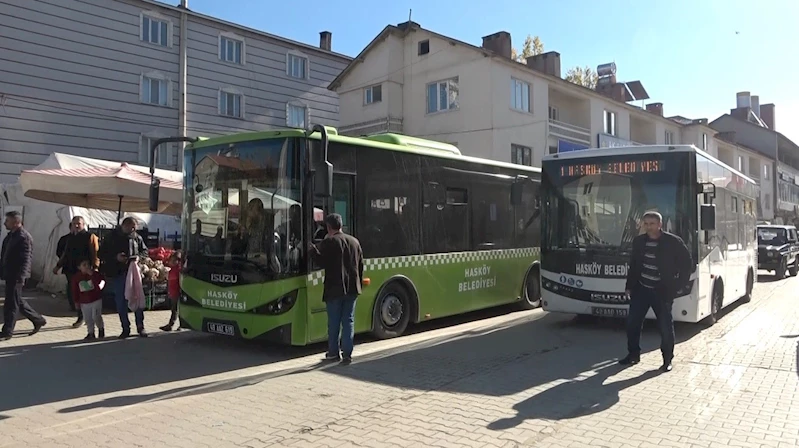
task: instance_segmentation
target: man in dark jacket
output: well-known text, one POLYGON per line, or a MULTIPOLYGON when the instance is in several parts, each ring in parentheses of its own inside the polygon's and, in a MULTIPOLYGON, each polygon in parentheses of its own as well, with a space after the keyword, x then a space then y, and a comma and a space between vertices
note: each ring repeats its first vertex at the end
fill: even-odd
MULTIPOLYGON (((82 260, 89 260, 91 266, 95 269, 99 269, 99 260, 98 256, 99 244, 97 236, 88 232, 85 228, 85 220, 80 216, 75 216, 70 223, 70 234, 66 235, 65 245, 59 256, 59 260, 52 272, 56 273, 61 269, 67 280, 67 285, 71 285, 72 277, 79 272, 79 265, 82 260)), ((77 321, 73 324, 73 328, 79 328, 83 322, 83 316, 79 306, 75 307, 72 295, 72 288, 67 287, 67 296, 71 309, 77 310, 77 321)))
POLYGON ((629 313, 627 323, 628 355, 618 362, 623 365, 637 364, 640 360, 640 339, 643 323, 651 307, 656 317, 661 337, 661 350, 663 358, 662 372, 672 371, 672 361, 674 352, 675 336, 672 312, 673 302, 679 292, 689 281, 693 265, 690 253, 682 239, 678 236, 662 231, 662 217, 659 212, 649 211, 643 215, 643 225, 646 233, 633 238, 632 251, 626 286, 626 293, 630 299, 629 313))
POLYGON ((4 318, 4 324, 0 336, 0 340, 9 340, 13 335, 17 312, 20 312, 33 323, 33 330, 30 335, 36 334, 46 323, 44 317, 34 310, 22 296, 22 289, 26 280, 30 278, 32 259, 33 244, 31 235, 22 227, 22 215, 16 211, 12 211, 5 214, 5 226, 9 233, 3 241, 0 253, 0 279, 5 281, 4 318))
POLYGON ((328 343, 329 347, 326 359, 330 361, 337 361, 343 358, 343 363, 350 364, 353 350, 354 326, 354 310, 357 297, 362 291, 361 287, 364 267, 362 250, 359 241, 354 237, 342 232, 342 217, 338 214, 330 214, 325 219, 328 235, 318 246, 310 244, 310 254, 316 262, 325 272, 323 300, 326 304, 328 319, 328 343))
MULTIPOLYGON (((114 295, 116 306, 122 326, 122 332, 118 339, 124 339, 130 337, 130 327, 129 312, 125 295, 125 286, 129 263, 135 261, 135 257, 147 256, 147 248, 143 239, 136 231, 137 224, 134 218, 128 217, 122 221, 120 226, 116 228, 105 238, 101 247, 99 257, 102 262, 102 272, 106 277, 107 287, 110 287, 114 295)), ((144 325, 144 314, 141 308, 134 312, 137 331, 140 337, 148 337, 144 325)))

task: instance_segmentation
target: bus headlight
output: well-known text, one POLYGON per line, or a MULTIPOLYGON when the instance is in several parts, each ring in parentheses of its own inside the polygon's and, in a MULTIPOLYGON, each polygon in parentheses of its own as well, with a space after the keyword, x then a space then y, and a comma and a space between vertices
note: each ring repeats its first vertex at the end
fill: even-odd
POLYGON ((296 303, 297 300, 298 290, 294 290, 287 294, 262 306, 257 307, 252 311, 256 314, 277 315, 283 314, 291 310, 296 303))

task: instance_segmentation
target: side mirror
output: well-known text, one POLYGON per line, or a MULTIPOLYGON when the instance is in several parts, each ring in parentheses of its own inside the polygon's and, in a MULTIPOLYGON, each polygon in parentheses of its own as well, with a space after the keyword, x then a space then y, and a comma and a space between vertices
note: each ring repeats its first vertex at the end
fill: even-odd
POLYGON ((314 173, 314 192, 317 197, 328 198, 332 196, 333 172, 333 165, 327 161, 322 161, 316 169, 314 173))
POLYGON ((512 205, 516 206, 522 204, 523 186, 524 188, 523 181, 516 179, 511 185, 510 201, 512 205))
POLYGON ((700 207, 701 230, 705 231, 716 230, 716 204, 702 204, 700 207))
POLYGON ((160 189, 160 180, 154 177, 151 181, 149 191, 149 207, 150 211, 154 212, 158 212, 159 197, 160 189))

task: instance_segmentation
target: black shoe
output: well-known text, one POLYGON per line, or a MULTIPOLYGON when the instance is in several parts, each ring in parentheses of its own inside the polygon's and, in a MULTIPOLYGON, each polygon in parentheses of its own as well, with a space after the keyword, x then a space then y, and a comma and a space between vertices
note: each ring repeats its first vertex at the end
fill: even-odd
POLYGON ((352 358, 350 357, 344 357, 340 363, 342 365, 350 365, 352 362, 352 358))
POLYGON ((79 318, 72 324, 72 328, 74 328, 76 329, 82 326, 84 322, 84 320, 83 318, 79 318))
POLYGON ((661 372, 665 372, 663 373, 669 372, 673 370, 673 366, 672 361, 668 360, 670 361, 664 361, 663 365, 660 368, 661 372))
POLYGON ((6 334, 2 333, 4 334, 0 334, 0 341, 7 341, 11 339, 12 337, 12 335, 10 334, 6 334))
POLYGON ((123 331, 118 337, 118 339, 126 339, 130 337, 130 332, 129 330, 127 331, 123 331))
POLYGON ((329 353, 325 355, 324 361, 329 362, 337 362, 341 360, 341 357, 337 354, 329 354, 329 353))
POLYGON ((32 336, 36 334, 40 331, 42 327, 43 327, 48 323, 44 320, 36 324, 34 324, 34 328, 33 329, 29 334, 29 336, 32 336))
POLYGON ((141 338, 145 338, 149 337, 148 333, 144 330, 143 329, 138 331, 138 336, 141 338))
POLYGON ((103 329, 99 329, 98 332, 98 339, 104 339, 105 337, 105 330, 103 329))
POLYGON ((160 330, 167 332, 171 332, 173 328, 172 329, 173 325, 171 324, 170 324, 160 327, 160 330))
POLYGON ((640 356, 628 355, 625 358, 621 359, 618 363, 619 365, 628 366, 634 365, 639 363, 640 361, 640 356))
POLYGON ((97 339, 93 333, 89 333, 84 339, 85 341, 89 341, 97 339))

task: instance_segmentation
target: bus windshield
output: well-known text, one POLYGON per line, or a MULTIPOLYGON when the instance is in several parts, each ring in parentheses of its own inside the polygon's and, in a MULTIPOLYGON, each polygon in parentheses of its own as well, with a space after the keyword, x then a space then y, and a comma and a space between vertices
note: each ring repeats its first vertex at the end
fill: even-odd
POLYGON ((188 273, 192 275, 191 268, 203 270, 205 266, 217 272, 224 272, 224 268, 238 272, 254 274, 253 282, 300 272, 302 268, 301 256, 303 247, 301 174, 298 139, 277 138, 201 148, 185 151, 185 170, 186 200, 183 212, 183 248, 188 260, 188 273))
POLYGON ((673 154, 642 154, 547 161, 544 165, 544 179, 542 188, 546 205, 545 224, 544 249, 593 249, 629 251, 634 237, 642 233, 641 218, 646 211, 657 211, 663 215, 663 230, 682 235, 688 232, 688 218, 683 211, 688 210, 686 186, 680 179, 688 179, 688 158, 673 154))

